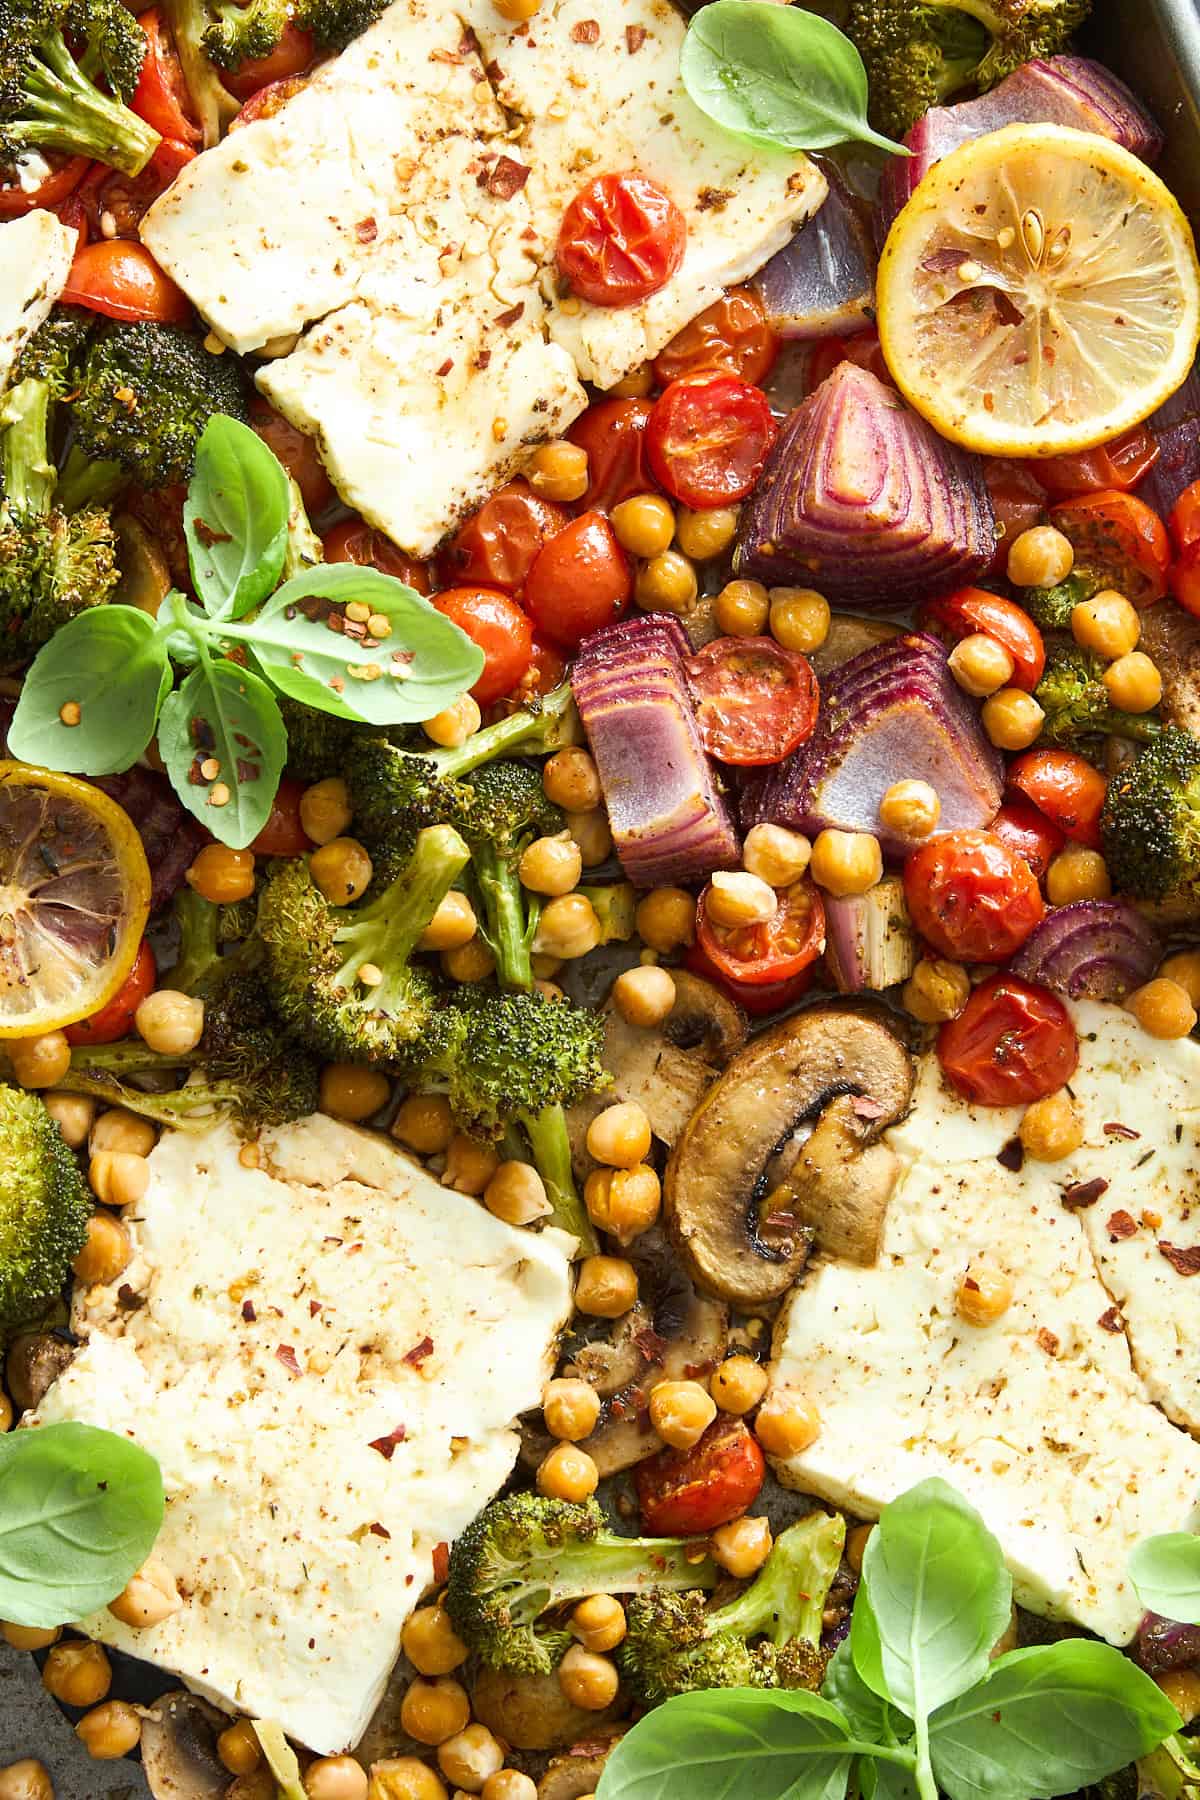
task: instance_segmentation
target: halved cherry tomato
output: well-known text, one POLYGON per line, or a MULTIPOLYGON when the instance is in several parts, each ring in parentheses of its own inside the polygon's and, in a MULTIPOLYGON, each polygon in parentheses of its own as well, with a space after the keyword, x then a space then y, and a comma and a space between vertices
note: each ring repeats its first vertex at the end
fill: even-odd
POLYGON ((594 305, 613 307, 638 304, 664 287, 681 265, 688 237, 685 217, 664 189, 647 177, 633 172, 601 175, 589 182, 565 209, 555 254, 559 273, 578 297, 594 305))
POLYGON ((795 1004, 811 988, 817 966, 815 962, 789 980, 759 985, 726 978, 697 943, 692 945, 685 954, 684 963, 688 970, 713 984, 752 1017, 764 1017, 784 1010, 795 1004))
POLYGON ((1200 541, 1190 545, 1182 552, 1172 567, 1170 575, 1171 592, 1180 606, 1195 616, 1200 616, 1200 541))
POLYGON ((1200 541, 1200 480, 1186 487, 1176 500, 1168 521, 1171 536, 1177 549, 1183 551, 1200 541))
POLYGON ((0 219, 18 217, 36 209, 54 209, 74 192, 91 165, 87 157, 72 157, 58 163, 37 187, 29 191, 14 183, 0 187, 0 219))
POLYGON ((311 78, 308 73, 278 80, 259 88, 241 108, 229 125, 228 130, 235 131, 260 119, 272 117, 291 99, 305 88, 311 78))
POLYGON ((1043 879, 1050 862, 1066 841, 1063 833, 1033 805, 1021 799, 1011 799, 1003 804, 989 826, 990 830, 1027 862, 1039 882, 1043 879))
POLYGON ((588 510, 543 545, 530 570, 525 586, 525 603, 539 630, 556 643, 572 649, 592 632, 622 616, 633 592, 629 563, 607 519, 600 512, 588 510))
POLYGON ((1035 478, 1030 465, 1012 459, 984 458, 983 473, 994 511, 997 534, 996 548, 988 568, 988 573, 1004 575, 1010 546, 1016 537, 1042 520, 1047 504, 1046 492, 1035 478))
POLYGON ((660 485, 676 500, 692 508, 720 507, 745 498, 755 483, 778 431, 769 402, 761 390, 732 376, 716 375, 673 382, 655 403, 646 435, 649 463, 660 485))
POLYGON ((566 662, 563 654, 558 648, 541 638, 535 633, 530 661, 524 676, 518 684, 512 697, 522 704, 546 695, 561 685, 566 671, 566 662))
POLYGON ((586 509, 608 512, 626 498, 655 489, 655 483, 646 454, 646 432, 653 408, 649 401, 638 399, 609 399, 594 404, 569 428, 568 439, 586 450, 589 460, 589 485, 581 503, 586 509))
POLYGON ((375 530, 360 518, 355 517, 341 521, 324 534, 322 541, 326 562, 373 567, 424 594, 428 594, 431 585, 427 565, 404 554, 383 532, 375 530))
POLYGON ((193 316, 190 302, 180 288, 164 273, 143 245, 118 238, 81 246, 77 251, 62 296, 64 302, 80 305, 115 319, 129 321, 143 320, 167 324, 188 324, 193 316))
POLYGON ((1158 460, 1160 447, 1152 432, 1144 424, 1133 427, 1107 443, 1085 452, 1035 460, 1031 470, 1053 499, 1062 499, 1105 490, 1129 491, 1137 486, 1158 460))
POLYGON ((470 691, 480 706, 488 705, 511 692, 526 673, 532 656, 533 634, 530 619, 508 595, 494 589, 464 586, 445 590, 432 598, 434 607, 460 627, 484 653, 485 662, 483 672, 470 691))
POLYGON ((65 1036, 72 1046, 113 1043, 132 1032, 134 1016, 140 1003, 153 991, 157 976, 156 959, 148 939, 143 939, 132 968, 116 995, 103 1007, 90 1017, 65 1027, 65 1036))
POLYGON ((1108 490, 1085 495, 1053 507, 1049 521, 1069 538, 1075 549, 1076 568, 1103 576, 1105 584, 1124 594, 1135 606, 1146 607, 1167 591, 1167 573, 1170 560, 1170 542, 1164 522, 1146 503, 1129 494, 1108 490))
POLYGON ((570 522, 570 514, 562 507, 540 498, 522 478, 502 486, 456 533, 439 557, 439 573, 445 585, 485 585, 516 595, 521 592, 537 554, 547 541, 570 522))
POLYGON ((634 1481, 644 1528, 651 1535, 682 1536, 706 1534, 746 1511, 758 1495, 765 1476, 765 1458, 756 1440, 741 1420, 720 1414, 695 1445, 685 1451, 667 1449, 635 1466, 634 1481))
POLYGON ((1071 1017, 1062 1001, 1049 990, 1002 972, 976 988, 961 1015, 941 1027, 937 1047, 939 1059, 950 1086, 971 1103, 994 1106, 1025 1105, 1059 1090, 1070 1079, 1078 1063, 1078 1041, 1071 1017))
POLYGON ((163 139, 145 169, 136 177, 99 167, 100 180, 87 179, 76 192, 83 202, 91 229, 99 236, 101 215, 107 215, 116 233, 110 228, 106 235, 138 241, 141 220, 150 207, 171 184, 183 168, 196 157, 197 151, 189 144, 174 139, 163 139))
POLYGON ((315 440, 299 430, 277 412, 260 395, 251 400, 249 423, 272 451, 299 487, 306 508, 310 516, 320 511, 333 497, 333 488, 320 457, 315 440))
POLYGON ((159 8, 152 8, 137 17, 146 39, 146 49, 138 81, 130 100, 131 109, 165 138, 196 146, 201 142, 202 133, 190 117, 190 102, 179 59, 169 35, 164 29, 159 8))
POLYGON ((1099 822, 1107 791, 1107 778, 1078 753, 1062 749, 1035 749, 1021 754, 1008 766, 1008 784, 1047 816, 1066 838, 1099 849, 1101 843, 1099 822))
POLYGON ((955 642, 974 633, 986 634, 1009 652, 1014 664, 1011 685, 1032 692, 1040 680, 1045 664, 1045 648, 1041 632, 1025 610, 1012 601, 979 588, 967 587, 925 603, 921 611, 921 622, 930 630, 955 642))
POLYGON ((904 893, 917 931, 941 954, 965 962, 1005 961, 1021 946, 1044 916, 1045 907, 1036 876, 1026 861, 996 834, 977 830, 957 830, 933 839, 908 856, 904 870, 904 893))
POLYGON ((222 81, 232 94, 244 101, 278 81, 291 80, 307 71, 315 58, 315 42, 311 34, 289 20, 275 49, 265 57, 244 61, 235 71, 222 73, 222 81))
POLYGON ((260 855, 292 858, 305 854, 311 847, 311 843, 300 822, 300 804, 306 784, 297 779, 285 776, 280 781, 268 819, 249 847, 253 852, 260 855))
POLYGON ((712 964, 724 978, 743 986, 761 987, 790 981, 813 964, 825 946, 825 909, 819 892, 810 881, 804 880, 778 892, 779 908, 767 923, 741 927, 723 927, 712 920, 707 906, 708 886, 699 896, 696 918, 697 941, 712 964))
POLYGON ((701 739, 708 754, 722 761, 743 767, 778 763, 811 735, 818 713, 818 685, 810 664, 800 652, 785 649, 772 638, 717 638, 687 660, 686 668, 701 739))
POLYGON ((730 374, 746 382, 760 386, 776 359, 780 344, 770 326, 761 298, 750 288, 730 289, 686 326, 663 349, 653 363, 656 383, 663 388, 679 379, 714 373, 730 374))
POLYGON ((871 329, 848 337, 833 337, 824 339, 814 346, 809 360, 807 376, 809 391, 814 391, 842 361, 850 361, 867 370, 889 385, 895 386, 883 356, 878 333, 871 329))

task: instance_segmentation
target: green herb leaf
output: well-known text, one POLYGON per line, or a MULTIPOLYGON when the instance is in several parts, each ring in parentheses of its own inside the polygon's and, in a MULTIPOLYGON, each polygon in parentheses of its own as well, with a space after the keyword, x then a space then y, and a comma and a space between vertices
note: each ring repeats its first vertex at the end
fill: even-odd
MULTIPOLYGON (((827 1667, 821 1692, 843 1715, 856 1735, 869 1741, 885 1745, 897 1743, 911 1735, 911 1722, 865 1682, 855 1664, 849 1641, 838 1646, 827 1667)), ((855 1614, 866 1595, 863 1589, 855 1601, 855 1614)))
POLYGON ((269 816, 286 756, 286 733, 276 700, 268 686, 254 673, 226 659, 204 659, 163 705, 158 744, 172 785, 183 805, 225 844, 242 849, 253 841, 269 816), (210 758, 219 766, 211 778, 200 773, 200 766, 210 758), (223 805, 214 803, 222 783, 229 796, 223 805))
POLYGON ((22 760, 61 771, 90 775, 115 773, 130 768, 152 738, 162 701, 172 682, 166 650, 159 640, 154 619, 135 608, 114 604, 87 610, 62 627, 36 657, 25 678, 8 737, 10 753, 22 760), (65 725, 60 710, 71 702, 80 706, 79 724, 65 725))
POLYGON ((822 149, 850 141, 870 143, 903 155, 908 151, 872 130, 867 120, 868 84, 863 62, 853 43, 829 21, 795 6, 770 4, 765 0, 712 0, 692 20, 683 48, 680 71, 689 96, 701 111, 723 128, 762 147, 796 151, 822 149))
POLYGON ((286 548, 290 497, 287 475, 276 457, 253 429, 220 413, 209 420, 197 444, 195 466, 184 505, 184 526, 194 586, 209 616, 237 618, 268 596, 280 578, 286 548))
POLYGON ((697 1793, 717 1792, 726 1800, 844 1800, 851 1761, 847 1723, 830 1703, 804 1691, 732 1689, 689 1693, 671 1699, 649 1713, 619 1740, 606 1762, 597 1792, 598 1800, 694 1800, 697 1793))
POLYGON ((1200 1624, 1200 1537, 1187 1533, 1170 1533, 1144 1540, 1136 1546, 1129 1562, 1129 1572, 1141 1600, 1147 1608, 1169 1619, 1192 1625, 1200 1624))
POLYGON ((164 1504, 161 1476, 155 1459, 124 1437, 73 1421, 17 1431, 0 1438, 0 1617, 24 1626, 47 1630, 99 1609, 116 1597, 150 1553, 162 1523, 164 1504))
POLYGON ((930 1722, 931 1757, 938 1784, 952 1800, 1044 1800, 1088 1787, 1143 1755, 1179 1728, 1178 1715, 1154 1682, 1116 1649, 1094 1641, 1076 1639, 1014 1651, 998 1659, 981 1682, 937 1712, 930 1722))

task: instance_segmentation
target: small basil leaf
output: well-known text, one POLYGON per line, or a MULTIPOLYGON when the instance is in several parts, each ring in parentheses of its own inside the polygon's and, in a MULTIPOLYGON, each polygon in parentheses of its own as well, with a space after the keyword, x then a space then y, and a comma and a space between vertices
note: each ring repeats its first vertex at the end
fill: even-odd
MULTIPOLYGON (((891 1745, 907 1739, 912 1731, 911 1722, 866 1683, 855 1665, 850 1642, 840 1644, 828 1664, 821 1690, 822 1696, 836 1706, 846 1719, 855 1735, 873 1743, 891 1745)), ((860 1595, 855 1602, 855 1617, 865 1595, 860 1595)))
POLYGON ((940 1788, 953 1800, 1048 1800, 1092 1785, 1144 1755, 1179 1728, 1179 1716, 1154 1682, 1116 1649, 1093 1641, 1078 1639, 1013 1651, 993 1662, 984 1679, 936 1713, 930 1722, 931 1760, 940 1788))
POLYGON ((864 1583, 856 1595, 851 1618, 850 1651, 856 1675, 866 1690, 884 1701, 891 1699, 885 1678, 879 1628, 871 1608, 869 1593, 864 1583))
POLYGON ((1191 1625, 1200 1625, 1200 1537, 1187 1533, 1170 1533, 1144 1540, 1135 1547, 1129 1563, 1129 1572, 1142 1602, 1149 1609, 1171 1620, 1191 1625))
POLYGON ((692 20, 682 51, 681 70, 684 86, 695 105, 721 127, 760 146, 794 151, 820 149, 851 141, 870 143, 903 155, 908 151, 872 130, 867 120, 868 84, 862 60, 853 43, 829 21, 795 6, 770 4, 763 0, 712 0, 692 20))
POLYGON ((689 1693, 669 1700, 649 1713, 621 1738, 606 1761, 597 1792, 598 1800, 694 1800, 697 1793, 717 1792, 726 1800, 844 1800, 852 1757, 842 1746, 850 1741, 846 1722, 831 1704, 805 1691, 729 1689, 689 1693))
POLYGON ((278 583, 286 550, 290 495, 287 475, 275 455, 252 429, 232 418, 218 413, 209 420, 197 444, 195 467, 184 504, 184 528, 194 586, 209 616, 237 618, 264 599, 278 583))
POLYGON ((269 816, 286 756, 286 733, 276 700, 268 686, 254 673, 224 658, 198 664, 163 707, 159 730, 159 748, 173 787, 183 805, 224 844, 243 849, 256 837, 269 816), (211 759, 218 765, 211 777, 201 774, 201 764, 211 759), (229 797, 218 805, 222 786, 229 797))
POLYGON ((14 1432, 0 1439, 0 1616, 19 1625, 46 1630, 94 1612, 116 1597, 150 1553, 163 1520, 164 1500, 159 1466, 149 1454, 122 1436, 70 1421, 14 1432))
POLYGON ((152 739, 161 704, 171 684, 171 670, 153 618, 137 609, 114 604, 86 610, 61 628, 37 656, 26 675, 8 737, 9 753, 25 761, 62 771, 88 775, 116 773, 130 768, 152 739), (74 705, 81 709, 78 724, 64 724, 62 709, 74 705))

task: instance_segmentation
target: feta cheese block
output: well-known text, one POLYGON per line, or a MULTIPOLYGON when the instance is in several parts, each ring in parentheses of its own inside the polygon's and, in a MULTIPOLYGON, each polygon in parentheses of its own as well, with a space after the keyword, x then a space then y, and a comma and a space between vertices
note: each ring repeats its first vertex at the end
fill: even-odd
POLYGON ((237 1138, 223 1126, 199 1136, 167 1134, 150 1156, 150 1188, 129 1225, 135 1256, 116 1284, 76 1296, 81 1350, 43 1402, 34 1425, 75 1418, 132 1437, 160 1460, 167 1494, 166 1518, 155 1549, 178 1583, 183 1605, 156 1628, 134 1631, 104 1611, 81 1622, 88 1635, 167 1668, 222 1706, 277 1720, 288 1734, 323 1754, 354 1744, 367 1724, 398 1653, 401 1627, 432 1579, 435 1546, 453 1540, 509 1476, 518 1448, 514 1416, 538 1402, 570 1304, 570 1236, 550 1229, 537 1234, 504 1226, 477 1202, 439 1184, 385 1140, 318 1115, 260 1138, 261 1167, 244 1167, 237 1138))
POLYGON ((8 384, 14 364, 27 341, 43 324, 65 287, 77 243, 77 234, 60 223, 52 212, 35 210, 0 226, 0 393, 8 384))
POLYGON ((1006 1166, 1023 1110, 970 1107, 947 1090, 934 1054, 923 1058, 909 1118, 885 1135, 901 1162, 877 1263, 865 1269, 818 1257, 799 1286, 777 1328, 771 1390, 801 1393, 820 1413, 821 1432, 809 1449, 776 1465, 782 1481, 867 1517, 926 1476, 941 1475, 976 1505, 1002 1545, 1020 1603, 1045 1616, 1073 1621, 1120 1645, 1132 1638, 1143 1610, 1126 1574, 1129 1554, 1139 1538, 1200 1524, 1200 1445, 1165 1415, 1200 1430, 1194 1319, 1198 1293, 1155 1245, 1161 1237, 1188 1244, 1187 1212, 1195 1212, 1200 1046, 1152 1041, 1117 1007, 1083 1004, 1071 1008, 1080 1034, 1080 1067, 1071 1084, 1085 1122, 1085 1146, 1065 1162, 1006 1166), (954 1296, 965 1268, 976 1259, 999 1267, 1013 1281, 1013 1302, 995 1323, 976 1329, 957 1317, 954 1296), (1113 1211, 1161 1217, 1111 1241, 1113 1211))

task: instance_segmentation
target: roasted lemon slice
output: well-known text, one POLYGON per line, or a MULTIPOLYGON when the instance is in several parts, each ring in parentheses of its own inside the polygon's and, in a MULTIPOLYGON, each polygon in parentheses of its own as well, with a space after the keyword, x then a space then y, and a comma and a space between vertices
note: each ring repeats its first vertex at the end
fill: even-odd
POLYGON ((905 397, 944 436, 976 452, 1012 456, 1042 456, 1094 447, 1146 417, 1183 382, 1192 365, 1200 336, 1200 273, 1190 226, 1169 190, 1139 159, 1104 138, 1055 125, 1013 125, 965 144, 932 167, 895 221, 880 260, 877 295, 879 331, 888 368, 905 397))
POLYGON ((141 839, 127 814, 100 790, 83 781, 18 762, 0 761, 0 1037, 29 1037, 65 1026, 94 1013, 116 994, 135 960, 149 910, 151 879, 141 839))

